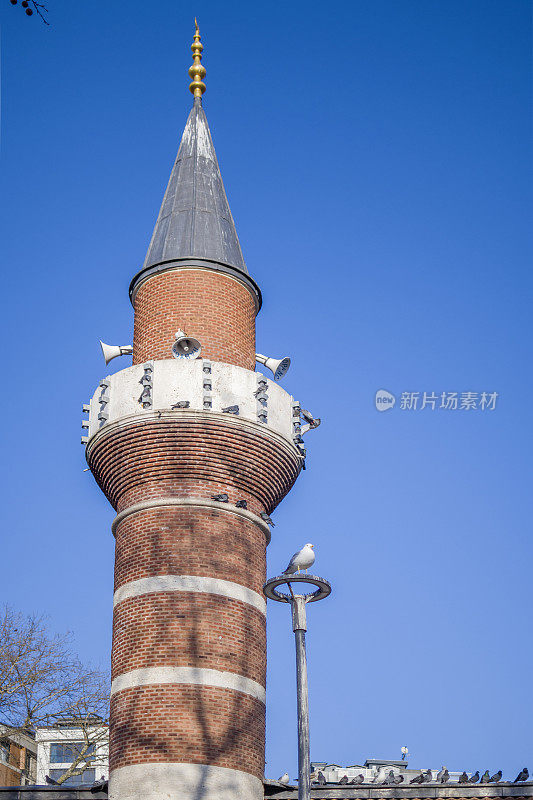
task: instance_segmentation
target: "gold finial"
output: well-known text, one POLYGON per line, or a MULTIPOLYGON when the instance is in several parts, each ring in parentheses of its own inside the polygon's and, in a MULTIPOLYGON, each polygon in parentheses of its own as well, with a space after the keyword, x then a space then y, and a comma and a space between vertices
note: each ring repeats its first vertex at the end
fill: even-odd
POLYGON ((195 97, 201 98, 206 89, 206 86, 202 79, 206 77, 206 69, 201 63, 203 47, 200 40, 200 34, 198 24, 195 17, 195 28, 194 41, 191 48, 193 55, 193 65, 189 68, 188 73, 192 80, 189 88, 195 97))

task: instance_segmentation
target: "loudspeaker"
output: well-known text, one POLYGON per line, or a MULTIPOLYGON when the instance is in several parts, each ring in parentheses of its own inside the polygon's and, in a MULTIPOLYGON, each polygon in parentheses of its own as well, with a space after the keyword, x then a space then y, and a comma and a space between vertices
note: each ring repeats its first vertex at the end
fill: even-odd
POLYGON ((274 380, 279 381, 287 372, 291 364, 291 360, 288 356, 278 360, 256 353, 256 361, 263 365, 274 373, 274 380))
POLYGON ((183 330, 178 330, 175 335, 176 339, 172 347, 172 354, 175 359, 183 359, 194 360, 200 356, 202 349, 200 342, 194 338, 186 336, 183 330))
POLYGON ((124 355, 131 355, 133 351, 133 346, 115 346, 109 345, 104 343, 100 340, 102 351, 106 365, 113 359, 119 356, 124 355))

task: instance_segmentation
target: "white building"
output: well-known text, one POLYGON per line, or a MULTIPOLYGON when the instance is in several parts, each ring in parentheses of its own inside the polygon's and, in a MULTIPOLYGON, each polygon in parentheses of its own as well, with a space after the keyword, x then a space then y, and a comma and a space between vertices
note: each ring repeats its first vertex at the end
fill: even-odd
POLYGON ((81 774, 67 778, 62 785, 68 786, 90 784, 103 778, 107 780, 109 773, 109 743, 108 726, 101 723, 90 726, 85 730, 73 723, 63 722, 46 727, 38 727, 36 731, 37 757, 37 776, 36 781, 38 785, 45 785, 47 776, 57 781, 71 765, 81 751, 86 742, 86 736, 91 744, 81 763, 80 768, 86 765, 81 774))

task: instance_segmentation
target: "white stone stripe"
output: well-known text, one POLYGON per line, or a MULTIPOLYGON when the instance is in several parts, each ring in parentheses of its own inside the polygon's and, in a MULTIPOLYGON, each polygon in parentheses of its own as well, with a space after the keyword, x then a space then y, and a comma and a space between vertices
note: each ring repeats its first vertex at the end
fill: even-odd
POLYGON ((186 667, 153 667, 133 670, 117 676, 113 681, 111 687, 111 695, 126 689, 157 684, 188 684, 217 687, 245 693, 265 703, 266 699, 265 689, 256 681, 234 673, 206 668, 186 667))
POLYGON ((246 800, 263 800, 264 795, 263 782, 258 778, 244 771, 215 766, 174 762, 167 763, 155 763, 135 764, 117 768, 111 771, 109 781, 109 800, 162 800, 162 798, 178 798, 182 800, 235 800, 235 798, 246 798, 246 800))
POLYGON ((114 606, 126 599, 142 595, 160 592, 193 592, 213 594, 222 596, 242 602, 252 606, 261 613, 266 615, 266 600, 256 592, 252 590, 234 582, 209 577, 182 575, 162 575, 138 579, 123 585, 115 592, 113 602, 114 606))
POLYGON ((132 514, 149 509, 164 507, 179 506, 187 506, 220 510, 239 517, 243 517, 253 523, 262 530, 266 538, 267 544, 269 544, 271 539, 271 534, 268 524, 255 514, 245 509, 237 508, 227 503, 223 503, 204 498, 184 497, 186 498, 173 497, 157 498, 140 502, 121 511, 115 518, 111 527, 114 536, 118 525, 126 518, 132 514))

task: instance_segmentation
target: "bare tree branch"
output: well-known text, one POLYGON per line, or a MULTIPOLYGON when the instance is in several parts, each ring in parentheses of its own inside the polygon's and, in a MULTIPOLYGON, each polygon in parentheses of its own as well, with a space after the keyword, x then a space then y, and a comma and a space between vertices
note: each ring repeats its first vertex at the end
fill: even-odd
POLYGON ((108 737, 109 677, 100 671, 83 665, 72 651, 72 634, 56 635, 48 633, 43 617, 23 615, 6 606, 0 613, 0 721, 21 732, 34 731, 37 726, 49 727, 66 725, 79 729, 83 742, 81 747, 72 749, 72 764, 58 780, 61 784, 70 777, 80 775, 100 758, 99 747, 108 737))
MULTIPOLYGON (((41 3, 36 0, 22 0, 21 5, 25 12, 27 16, 32 16, 35 11, 41 19, 44 24, 48 26, 49 24, 43 13, 48 13, 48 9, 41 3)), ((18 0, 10 0, 12 5, 18 5, 18 0)))

